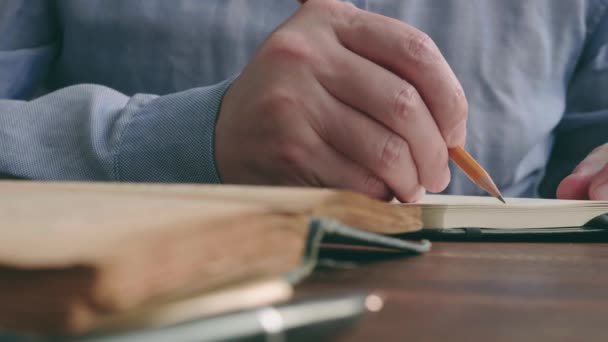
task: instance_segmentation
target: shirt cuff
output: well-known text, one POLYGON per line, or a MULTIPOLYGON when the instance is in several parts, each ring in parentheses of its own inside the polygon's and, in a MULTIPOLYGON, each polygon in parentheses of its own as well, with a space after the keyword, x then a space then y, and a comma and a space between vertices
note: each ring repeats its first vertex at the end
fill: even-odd
POLYGON ((135 95, 126 106, 124 116, 127 122, 118 142, 116 151, 113 156, 114 176, 118 181, 139 182, 220 183, 221 180, 216 166, 214 154, 215 128, 223 97, 234 79, 232 78, 212 86, 197 88, 164 96, 142 95, 135 95))

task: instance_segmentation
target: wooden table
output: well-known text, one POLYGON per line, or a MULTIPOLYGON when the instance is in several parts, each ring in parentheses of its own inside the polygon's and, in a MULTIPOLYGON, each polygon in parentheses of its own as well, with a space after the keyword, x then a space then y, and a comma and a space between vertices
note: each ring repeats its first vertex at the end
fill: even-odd
POLYGON ((377 260, 349 269, 319 271, 299 288, 300 295, 340 292, 363 289, 376 291, 386 296, 386 306, 381 312, 368 315, 356 326, 339 337, 338 341, 576 341, 608 341, 608 244, 456 243, 434 243, 432 251, 425 255, 377 260))

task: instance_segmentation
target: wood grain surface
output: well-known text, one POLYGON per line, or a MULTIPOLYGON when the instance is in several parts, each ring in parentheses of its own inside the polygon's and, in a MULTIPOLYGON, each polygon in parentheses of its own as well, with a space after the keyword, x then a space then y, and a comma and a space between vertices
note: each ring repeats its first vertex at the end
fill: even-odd
POLYGON ((608 341, 608 244, 456 243, 435 243, 431 252, 423 256, 382 258, 370 253, 363 263, 355 267, 346 267, 339 270, 321 270, 300 286, 297 293, 301 296, 366 289, 385 295, 385 309, 378 313, 367 315, 359 324, 336 340, 343 341, 608 341))

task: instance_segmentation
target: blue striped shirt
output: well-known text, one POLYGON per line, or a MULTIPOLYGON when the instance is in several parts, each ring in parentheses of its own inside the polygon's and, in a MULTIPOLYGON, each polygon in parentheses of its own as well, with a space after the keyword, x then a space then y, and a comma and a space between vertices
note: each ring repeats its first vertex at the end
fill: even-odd
MULTIPOLYGON (((217 183, 219 179, 214 160, 213 142, 215 122, 223 94, 266 36, 299 7, 295 0, 130 0, 3 0, 0 6, 0 173, 31 179, 217 183)), ((590 149, 608 141, 608 0, 362 0, 353 2, 360 7, 403 20, 428 33, 435 40, 462 83, 470 104, 467 149, 488 169, 506 196, 552 195, 557 184, 590 149)), ((459 171, 453 170, 453 179, 446 193, 481 194, 459 171)))

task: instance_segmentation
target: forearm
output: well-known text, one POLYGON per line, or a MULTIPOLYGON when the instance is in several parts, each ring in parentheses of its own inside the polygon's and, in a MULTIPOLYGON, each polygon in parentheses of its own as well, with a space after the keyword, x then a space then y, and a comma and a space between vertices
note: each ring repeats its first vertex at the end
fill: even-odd
POLYGON ((199 88, 159 97, 152 95, 139 94, 130 98, 109 88, 95 85, 80 85, 62 89, 29 102, 9 100, 0 101, 0 145, 3 152, 0 156, 0 172, 20 178, 52 180, 152 181, 173 182, 198 182, 211 183, 220 182, 215 167, 213 145, 215 121, 223 95, 231 81, 226 81, 214 86, 199 88))

